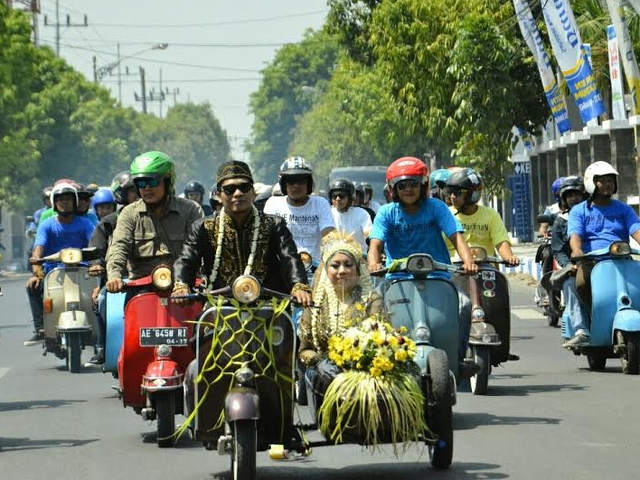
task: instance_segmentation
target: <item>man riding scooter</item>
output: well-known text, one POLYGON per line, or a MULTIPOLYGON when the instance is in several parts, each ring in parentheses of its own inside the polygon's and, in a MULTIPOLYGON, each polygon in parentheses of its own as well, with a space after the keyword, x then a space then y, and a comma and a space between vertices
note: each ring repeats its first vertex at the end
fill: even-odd
MULTIPOLYGON (((467 274, 477 273, 477 266, 473 261, 469 248, 462 234, 463 230, 447 207, 445 203, 438 199, 428 197, 429 185, 429 174, 427 166, 420 160, 414 157, 402 157, 393 162, 389 167, 386 175, 387 183, 393 202, 382 206, 377 213, 370 236, 370 245, 368 255, 368 265, 371 272, 382 269, 382 252, 386 253, 386 266, 392 265, 393 260, 405 258, 414 253, 425 253, 430 255, 439 263, 450 264, 450 257, 443 238, 443 234, 450 239, 463 262, 462 267, 467 274)), ((460 293, 461 302, 460 327, 460 342, 459 361, 463 375, 470 375, 476 368, 464 362, 470 324, 470 302, 460 293)))
MULTIPOLYGON (((583 178, 576 176, 569 176, 564 178, 559 190, 559 201, 561 213, 557 215, 552 227, 552 249, 554 257, 560 268, 552 277, 553 284, 562 282, 562 289, 565 307, 563 317, 572 324, 573 331, 587 331, 588 315, 577 294, 575 282, 575 273, 579 267, 571 262, 571 251, 568 233, 568 223, 569 213, 573 207, 586 199, 583 178)), ((573 344, 582 340, 579 336, 565 342, 564 347, 568 348, 573 344)))
MULTIPOLYGON (((106 332, 106 290, 105 286, 106 280, 105 259, 107 251, 112 239, 112 235, 115 229, 118 212, 125 206, 136 201, 139 197, 130 175, 129 171, 123 171, 116 175, 113 180, 109 191, 112 193, 111 197, 115 203, 116 209, 109 214, 101 216, 100 222, 93 233, 89 246, 97 248, 97 259, 91 262, 89 270, 89 275, 100 277, 100 284, 93 296, 96 307, 96 317, 98 328, 96 352, 89 362, 93 364, 102 364, 104 360, 104 352, 106 332)), ((94 197, 94 205, 99 215, 102 204, 96 204, 96 199, 101 201, 100 190, 94 197)), ((108 199, 108 195, 104 195, 104 200, 108 199)))
MULTIPOLYGON (((31 260, 37 260, 69 247, 82 248, 87 247, 94 228, 93 222, 76 214, 78 197, 76 188, 71 183, 58 182, 51 191, 51 202, 57 215, 40 222, 36 236, 31 260)), ((35 345, 45 339, 42 332, 43 324, 43 277, 57 264, 48 262, 43 265, 32 263, 32 276, 28 281, 26 286, 34 319, 34 336, 23 343, 27 346, 35 345)))
MULTIPOLYGON (((289 292, 304 307, 312 304, 311 289, 306 285, 307 279, 304 266, 300 260, 294 241, 284 221, 277 216, 260 213, 253 205, 255 194, 253 190, 253 178, 249 168, 243 161, 229 161, 218 169, 216 186, 223 208, 212 217, 197 221, 185 243, 180 256, 174 265, 175 277, 173 296, 181 296, 189 294, 195 282, 196 276, 202 265, 202 273, 211 280, 211 288, 216 289, 231 285, 239 276, 251 274, 266 288, 280 292, 289 292), (222 235, 220 229, 229 233, 222 235), (221 243, 213 240, 222 239, 221 243)), ((188 398, 192 399, 196 364, 192 363, 189 368, 185 382, 188 398)), ((179 305, 187 302, 183 299, 174 299, 179 305)), ((191 409, 194 402, 189 401, 191 409)))
MULTIPOLYGON (((619 241, 628 242, 630 236, 640 243, 640 220, 631 207, 611 197, 617 192, 617 179, 618 173, 609 163, 602 161, 597 161, 587 167, 584 177, 585 190, 589 196, 586 200, 573 207, 569 212, 568 233, 572 257, 580 257, 589 252, 609 247, 611 243, 619 241)), ((597 262, 589 261, 579 264, 576 274, 576 291, 589 312, 591 308, 591 292, 590 273, 597 262)), ((590 335, 588 328, 584 325, 576 330, 574 336, 564 345, 576 346, 589 343, 590 335)))
MULTIPOLYGON (((175 167, 170 157, 163 152, 151 151, 138 156, 131 164, 131 176, 141 199, 125 207, 119 214, 111 245, 107 254, 107 290, 113 293, 121 291, 124 287, 123 278, 128 275, 131 280, 150 275, 154 267, 161 264, 171 265, 179 255, 185 238, 196 220, 203 217, 203 212, 200 206, 189 200, 176 197, 174 192, 175 184, 175 167)), ((140 289, 129 289, 127 293, 127 301, 138 293, 140 289)))

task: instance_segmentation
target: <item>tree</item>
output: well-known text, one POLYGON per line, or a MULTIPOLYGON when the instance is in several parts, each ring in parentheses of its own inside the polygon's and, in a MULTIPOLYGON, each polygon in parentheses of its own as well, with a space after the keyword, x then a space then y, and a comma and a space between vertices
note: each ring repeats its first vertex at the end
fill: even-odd
POLYGON ((254 116, 251 138, 248 145, 255 177, 272 184, 275 180, 279 166, 286 157, 295 130, 298 117, 311 107, 314 97, 322 92, 324 85, 331 77, 338 51, 337 41, 324 31, 315 32, 308 31, 300 43, 286 45, 278 51, 272 63, 263 70, 263 78, 258 90, 251 95, 250 108, 254 116))
POLYGON ((355 165, 387 165, 396 158, 403 155, 414 155, 421 156, 429 148, 423 135, 415 131, 415 127, 405 120, 398 110, 391 97, 383 76, 369 68, 344 57, 340 62, 328 86, 327 91, 299 121, 295 136, 290 148, 290 153, 296 152, 313 159, 314 173, 317 178, 326 178, 333 167, 355 165))

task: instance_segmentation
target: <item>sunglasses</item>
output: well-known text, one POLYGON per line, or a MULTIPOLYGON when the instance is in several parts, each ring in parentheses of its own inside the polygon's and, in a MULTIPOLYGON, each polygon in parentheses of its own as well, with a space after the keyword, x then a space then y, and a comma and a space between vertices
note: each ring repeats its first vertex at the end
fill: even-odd
POLYGON ((445 193, 448 195, 459 196, 467 192, 468 192, 468 190, 460 188, 450 188, 452 187, 445 189, 445 193))
POLYGON ((411 180, 404 180, 398 183, 397 186, 398 190, 404 190, 407 188, 418 188, 420 184, 421 183, 417 180, 413 180, 409 179, 411 180))
POLYGON ((340 198, 347 198, 348 196, 346 192, 336 192, 331 194, 331 198, 333 199, 340 198))
POLYGON ((149 178, 144 178, 134 179, 135 184, 138 189, 151 188, 157 188, 160 183, 162 179, 160 178, 155 177, 151 177, 149 178))
POLYGON ((246 182, 244 183, 234 184, 223 186, 222 185, 221 190, 228 196, 232 195, 237 191, 235 190, 239 190, 243 193, 247 193, 251 190, 253 186, 251 183, 246 182))

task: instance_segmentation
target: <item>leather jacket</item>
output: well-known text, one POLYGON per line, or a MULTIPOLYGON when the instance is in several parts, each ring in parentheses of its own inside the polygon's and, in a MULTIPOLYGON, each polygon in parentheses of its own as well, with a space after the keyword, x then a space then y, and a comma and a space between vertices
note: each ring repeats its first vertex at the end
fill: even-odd
MULTIPOLYGON (((256 277, 264 287, 289 294, 297 283, 307 284, 307 277, 291 234, 284 221, 276 216, 259 213, 259 223, 257 244, 254 263, 250 273, 256 277)), ((175 280, 193 286, 197 274, 200 270, 206 277, 210 278, 214 264, 219 225, 219 214, 195 221, 192 230, 184 244, 181 254, 174 264, 175 280)), ((252 213, 241 227, 236 226, 230 218, 226 217, 221 259, 216 278, 211 288, 216 289, 231 285, 236 278, 244 273, 251 250, 254 226, 254 217, 252 213)))

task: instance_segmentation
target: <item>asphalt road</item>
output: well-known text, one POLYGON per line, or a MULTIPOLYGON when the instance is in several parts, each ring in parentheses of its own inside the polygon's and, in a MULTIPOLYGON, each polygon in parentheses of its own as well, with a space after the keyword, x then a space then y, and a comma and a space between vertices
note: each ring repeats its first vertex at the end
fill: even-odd
MULTIPOLYGON (((455 410, 455 438, 454 463, 449 471, 439 472, 430 468, 425 448, 412 448, 398 460, 387 450, 372 454, 358 446, 317 447, 309 458, 274 462, 264 453, 259 454, 259 479, 300 479, 445 479, 628 479, 640 477, 640 436, 636 435, 640 424, 640 378, 622 375, 619 362, 610 360, 606 372, 597 373, 586 370, 586 359, 573 356, 560 347, 559 330, 550 328, 531 306, 531 287, 520 281, 512 281, 512 350, 522 358, 493 371, 489 394, 483 398, 460 392, 455 410)), ((64 363, 50 355, 43 358, 39 347, 24 347, 21 342, 31 334, 29 311, 22 281, 3 281, 4 296, 0 298, 0 479, 93 479, 172 478, 202 480, 228 478, 229 459, 203 449, 199 444, 183 438, 174 449, 159 449, 154 442, 155 423, 145 422, 130 409, 124 409, 111 387, 115 380, 96 369, 73 375, 64 370, 64 363)))

